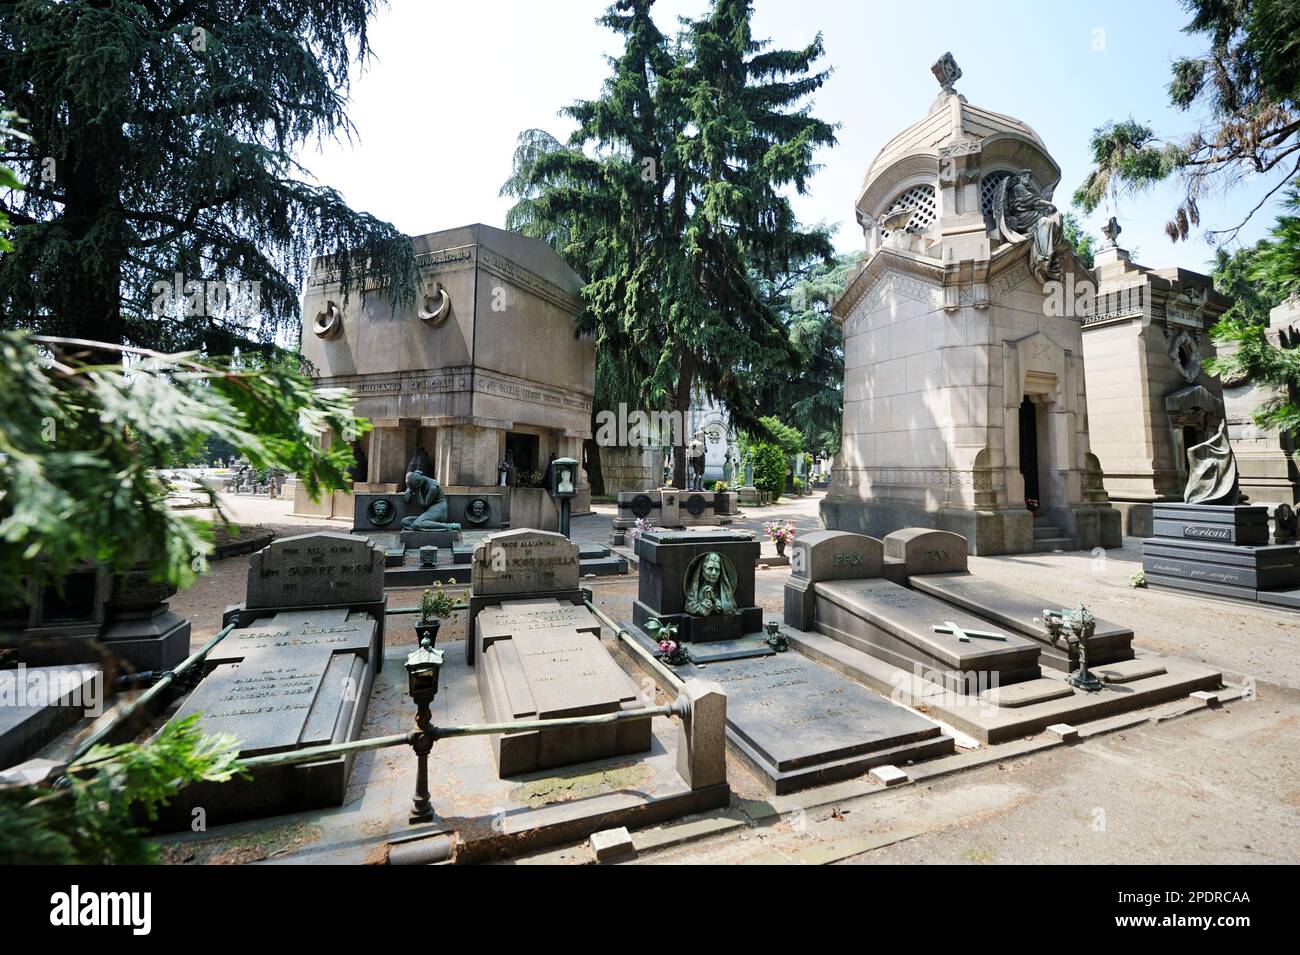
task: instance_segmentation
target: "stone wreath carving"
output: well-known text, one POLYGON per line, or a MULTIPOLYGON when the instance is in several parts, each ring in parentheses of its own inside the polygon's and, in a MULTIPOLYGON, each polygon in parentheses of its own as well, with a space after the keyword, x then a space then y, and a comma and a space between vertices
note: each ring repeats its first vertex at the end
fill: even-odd
POLYGON ((1198 342, 1195 337, 1186 331, 1181 331, 1173 338, 1168 352, 1169 356, 1178 368, 1185 381, 1190 384, 1195 382, 1200 373, 1202 358, 1198 342))
POLYGON ((422 297, 417 313, 420 319, 428 325, 439 325, 446 319, 450 311, 450 299, 448 294, 441 284, 437 283, 432 291, 422 297))
POLYGON ((325 307, 316 314, 313 323, 313 331, 316 336, 324 340, 335 340, 343 331, 343 316, 342 311, 334 301, 327 301, 325 307))

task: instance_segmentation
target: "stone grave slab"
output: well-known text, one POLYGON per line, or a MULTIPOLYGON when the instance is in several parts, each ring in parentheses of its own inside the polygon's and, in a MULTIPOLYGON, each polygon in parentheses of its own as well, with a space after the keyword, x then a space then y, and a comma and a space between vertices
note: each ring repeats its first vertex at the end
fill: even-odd
MULTIPOLYGON (((501 722, 593 715, 645 708, 640 692, 600 643, 598 622, 585 608, 568 606, 552 601, 510 601, 480 613, 476 625, 480 656, 477 665, 479 691, 488 720, 501 722)), ((491 740, 500 775, 505 777, 648 750, 651 740, 650 718, 603 726, 579 727, 545 732, 536 730, 492 735, 491 740)))
MULTIPOLYGON (((971 612, 1039 643, 1041 651, 1040 662, 1057 670, 1071 672, 1078 667, 1078 649, 1067 651, 1064 646, 1052 646, 1041 622, 1042 610, 1049 609, 1043 600, 967 572, 915 576, 909 579, 910 586, 954 606, 971 612)), ((1094 636, 1089 643, 1089 666, 1133 659, 1132 639, 1134 635, 1132 629, 1098 618, 1094 636)))
POLYGON ((49 666, 20 666, 16 668, 0 670, 0 769, 10 767, 32 756, 64 730, 87 715, 95 715, 102 710, 105 700, 104 680, 99 667, 73 664, 49 666))
POLYGON ((1024 738, 1061 722, 1080 727, 1087 722, 1186 697, 1197 690, 1216 690, 1222 683, 1222 673, 1172 657, 1147 658, 1140 657, 1099 668, 1114 671, 1114 676, 1132 676, 1130 682, 1104 681, 1102 690, 1090 694, 1068 686, 1065 674, 1051 669, 1039 679, 998 686, 997 692, 981 693, 977 698, 941 685, 913 666, 898 666, 829 635, 783 629, 792 649, 908 706, 918 708, 979 741, 992 744, 1024 738), (1053 693, 1050 683, 1058 683, 1061 689, 1053 693))
MULTIPOLYGON (((311 611, 284 611, 232 632, 209 654, 210 671, 179 709, 176 719, 200 712, 200 726, 208 734, 231 733, 239 740, 239 752, 245 757, 358 739, 361 732, 374 676, 383 663, 378 626, 372 615, 342 607, 311 611)), ((170 820, 184 820, 188 807, 203 807, 211 824, 342 804, 353 757, 338 757, 307 765, 263 768, 252 779, 188 786, 168 810, 170 820)))
POLYGON ((936 724, 888 701, 828 667, 791 651, 771 657, 712 664, 697 670, 704 678, 715 681, 726 691, 728 736, 733 748, 776 795, 860 775, 872 767, 950 753, 955 743, 936 724))
POLYGON ((1269 543, 1270 529, 1268 508, 1263 506, 1220 506, 1158 503, 1153 508, 1153 532, 1156 537, 1207 541, 1247 545, 1260 545, 1269 543))
POLYGON ((922 593, 881 578, 815 583, 817 630, 895 666, 925 670, 929 679, 962 694, 1040 677, 1040 644, 922 593), (980 631, 993 637, 971 635, 967 640, 933 628, 954 625, 965 631, 980 631))

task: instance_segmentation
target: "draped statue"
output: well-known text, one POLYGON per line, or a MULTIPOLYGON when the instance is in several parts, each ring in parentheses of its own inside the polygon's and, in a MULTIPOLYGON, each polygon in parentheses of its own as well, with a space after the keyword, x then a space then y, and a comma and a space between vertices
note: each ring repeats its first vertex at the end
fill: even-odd
POLYGON ((1189 474, 1184 493, 1184 502, 1188 504, 1221 505, 1237 505, 1240 499, 1237 468, 1226 432, 1226 422, 1221 422, 1218 430, 1212 438, 1187 450, 1189 474))
POLYGON ((1062 217, 1056 207, 1044 197, 1040 189, 1033 183, 1027 170, 1004 177, 998 184, 995 194, 993 210, 999 231, 1006 240, 1014 243, 1028 238, 1032 240, 1029 256, 1030 272, 1041 282, 1061 280, 1061 265, 1056 251, 1062 235, 1062 217))

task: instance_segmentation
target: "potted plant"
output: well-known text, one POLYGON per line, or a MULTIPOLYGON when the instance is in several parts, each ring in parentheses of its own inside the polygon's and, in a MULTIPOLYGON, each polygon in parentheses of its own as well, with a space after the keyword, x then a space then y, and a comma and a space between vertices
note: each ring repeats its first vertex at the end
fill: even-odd
POLYGON ((784 556, 786 544, 795 537, 797 528, 793 520, 778 520, 764 523, 764 531, 776 546, 778 555, 784 556))
POLYGON ((434 589, 425 589, 420 599, 420 619, 416 625, 417 641, 422 643, 426 637, 430 640, 431 645, 435 645, 442 618, 449 616, 455 608, 455 601, 450 595, 444 592, 442 582, 435 582, 434 589))
POLYGON ((665 622, 657 618, 648 620, 643 629, 657 642, 657 647, 661 660, 669 665, 676 666, 690 662, 688 652, 682 643, 677 640, 677 627, 675 623, 665 622))
POLYGON ((1035 517, 1040 506, 1040 502, 1036 499, 1026 497, 1025 502, 1025 506, 1035 517))

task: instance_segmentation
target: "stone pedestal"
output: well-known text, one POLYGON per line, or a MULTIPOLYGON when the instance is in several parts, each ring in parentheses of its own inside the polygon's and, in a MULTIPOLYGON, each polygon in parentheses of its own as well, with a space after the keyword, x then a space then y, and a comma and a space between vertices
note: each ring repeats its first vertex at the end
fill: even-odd
POLYGON ((638 597, 633 606, 633 622, 640 627, 653 618, 676 624, 679 639, 685 642, 732 639, 745 634, 756 633, 762 629, 762 610, 755 604, 754 571, 761 545, 746 531, 685 531, 678 533, 666 531, 652 531, 637 538, 636 551, 639 562, 638 597), (739 611, 734 622, 692 616, 685 611, 685 577, 688 567, 695 558, 714 551, 727 558, 735 568, 737 576, 735 598, 739 611))
POLYGON ((1153 512, 1156 536, 1143 540, 1143 572, 1148 584, 1205 592, 1223 597, 1300 609, 1300 544, 1269 544, 1268 508, 1252 506, 1179 505, 1156 505, 1153 512))

